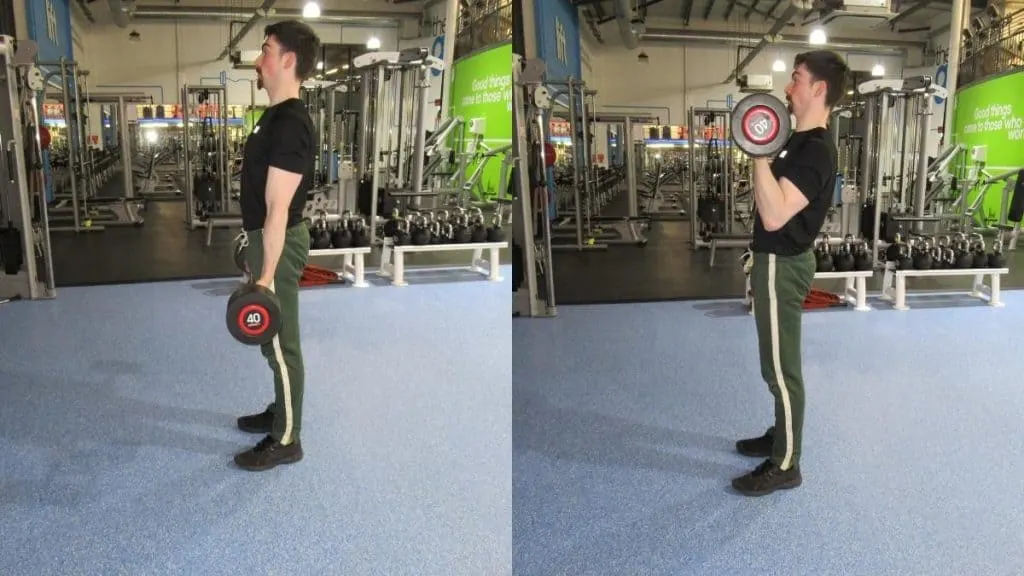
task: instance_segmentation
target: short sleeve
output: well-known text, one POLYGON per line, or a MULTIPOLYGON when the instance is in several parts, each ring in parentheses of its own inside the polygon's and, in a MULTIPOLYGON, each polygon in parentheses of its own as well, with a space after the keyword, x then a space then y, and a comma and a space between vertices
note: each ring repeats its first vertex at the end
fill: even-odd
POLYGON ((269 160, 268 165, 285 171, 304 175, 313 164, 313 145, 312 136, 307 125, 302 120, 291 115, 286 115, 275 119, 271 135, 271 140, 269 160))
POLYGON ((825 190, 834 175, 836 168, 836 160, 827 144, 818 138, 806 141, 795 153, 793 157, 788 158, 783 170, 778 175, 778 179, 786 178, 796 186, 809 202, 813 202, 823 194, 831 196, 833 190, 825 190))

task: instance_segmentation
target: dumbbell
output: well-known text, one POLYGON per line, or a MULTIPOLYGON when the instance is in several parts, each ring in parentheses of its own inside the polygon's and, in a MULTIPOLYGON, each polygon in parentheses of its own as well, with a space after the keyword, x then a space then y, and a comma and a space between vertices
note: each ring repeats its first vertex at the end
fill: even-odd
POLYGON ((260 285, 252 283, 243 285, 234 291, 228 301, 226 313, 226 321, 229 333, 239 342, 246 345, 260 346, 271 342, 280 329, 281 324, 279 300, 272 291, 260 285))
POLYGON ((738 148, 751 157, 766 157, 773 156, 783 149, 789 137, 791 128, 790 114, 787 105, 777 98, 768 94, 758 93, 744 98, 732 109, 730 127, 731 137, 738 148))

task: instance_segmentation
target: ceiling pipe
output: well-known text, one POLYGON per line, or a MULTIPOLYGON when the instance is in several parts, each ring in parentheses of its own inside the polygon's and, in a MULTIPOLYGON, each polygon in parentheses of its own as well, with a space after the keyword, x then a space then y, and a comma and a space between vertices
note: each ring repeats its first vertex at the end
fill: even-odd
POLYGON ((614 0, 614 13, 616 22, 619 29, 623 44, 628 50, 636 49, 639 45, 639 38, 633 29, 631 0, 614 0))
MULTIPOLYGON (((642 41, 650 43, 676 43, 695 42, 740 44, 747 43, 755 43, 763 39, 763 34, 744 32, 689 30, 649 29, 642 36, 642 41)), ((923 49, 927 43, 923 41, 891 40, 874 40, 835 37, 829 38, 826 48, 841 50, 854 50, 869 54, 891 54, 913 49, 923 49)), ((775 37, 771 43, 775 45, 802 47, 810 45, 806 36, 781 34, 775 37)))
POLYGON ((251 15, 238 32, 233 35, 223 50, 217 58, 217 60, 221 60, 225 58, 236 48, 238 44, 256 25, 259 20, 266 16, 277 0, 264 0, 261 6, 251 15))
POLYGON ((91 11, 87 5, 85 0, 77 0, 76 4, 83 14, 88 21, 92 24, 96 24, 96 21, 91 11))
POLYGON ((134 7, 134 3, 121 0, 108 0, 108 3, 114 23, 119 27, 124 28, 128 28, 131 18, 131 14, 134 7))
MULTIPOLYGON (((245 20, 253 16, 253 12, 216 6, 205 8, 170 6, 136 6, 134 13, 135 19, 212 19, 245 20)), ((417 12, 405 11, 380 12, 352 10, 331 10, 322 12, 315 22, 355 24, 359 23, 376 24, 394 24, 401 20, 420 20, 421 14, 417 12)), ((302 11, 294 9, 276 9, 273 14, 263 17, 268 20, 302 19, 302 11)))
POLYGON ((727 84, 731 82, 740 75, 747 65, 749 65, 760 52, 764 50, 776 35, 780 33, 782 29, 788 25, 794 16, 801 10, 800 3, 796 0, 791 0, 790 3, 779 17, 775 21, 768 32, 762 37, 754 48, 748 52, 744 59, 740 61, 723 83, 727 84))

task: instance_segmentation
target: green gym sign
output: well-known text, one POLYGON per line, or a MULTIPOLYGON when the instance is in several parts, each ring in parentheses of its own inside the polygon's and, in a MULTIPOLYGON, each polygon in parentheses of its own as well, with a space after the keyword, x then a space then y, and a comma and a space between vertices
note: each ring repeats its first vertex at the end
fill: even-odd
POLYGON ((451 114, 461 118, 465 124, 460 136, 461 144, 456 148, 464 152, 475 144, 479 148, 468 152, 470 160, 464 172, 466 179, 472 175, 480 163, 484 163, 478 185, 474 187, 474 196, 481 199, 498 197, 502 167, 506 157, 512 153, 492 154, 486 153, 511 144, 512 134, 511 72, 512 60, 512 47, 509 42, 473 54, 457 61, 453 66, 451 96, 451 114))
MULTIPOLYGON (((1024 70, 989 79, 959 90, 956 97, 953 142, 963 145, 969 154, 974 147, 985 146, 985 169, 994 176, 1024 167, 1024 97, 1024 70)), ((985 220, 993 221, 998 218, 1002 198, 997 185, 990 189, 981 207, 985 220)), ((980 191, 974 189, 967 200, 972 202, 980 191)))

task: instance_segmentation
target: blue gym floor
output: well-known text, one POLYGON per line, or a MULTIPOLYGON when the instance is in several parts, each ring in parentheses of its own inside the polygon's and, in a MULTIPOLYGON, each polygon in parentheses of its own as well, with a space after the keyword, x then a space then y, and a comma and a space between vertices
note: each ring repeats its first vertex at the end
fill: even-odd
POLYGON ((959 297, 914 297, 908 312, 830 310, 805 314, 803 333, 807 402, 801 488, 753 499, 732 493, 729 481, 760 463, 734 453, 735 439, 763 434, 773 415, 772 400, 758 369, 753 321, 735 301, 561 307, 559 318, 513 321, 513 445, 514 573, 523 576, 732 576, 759 575, 816 576, 1018 576, 1024 573, 1024 396, 1020 344, 1024 327, 1024 292, 1004 292, 1007 308, 995 309, 959 297))
POLYGON ((510 281, 492 284, 478 277, 443 283, 444 275, 410 275, 411 287, 317 288, 301 292, 302 329, 307 377, 302 438, 305 460, 258 474, 235 469, 231 457, 261 439, 235 429, 237 415, 262 410, 274 394, 269 370, 258 349, 235 344, 225 329, 224 309, 232 281, 147 284, 62 289, 55 301, 0 305, 0 433, 4 446, 0 479, 0 574, 16 576, 203 575, 509 575, 512 544, 511 480, 510 281))

